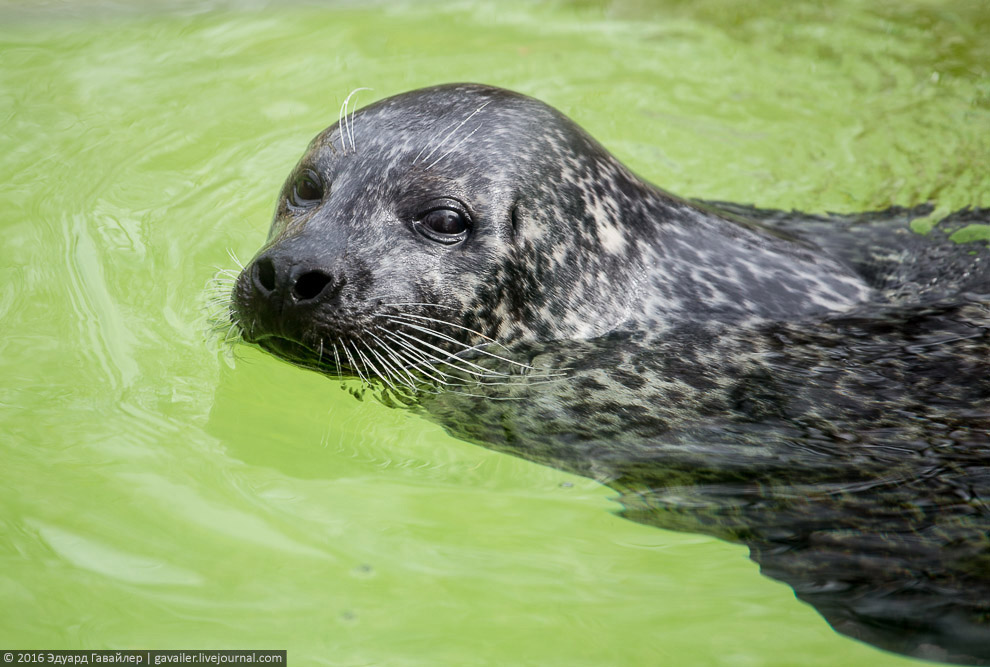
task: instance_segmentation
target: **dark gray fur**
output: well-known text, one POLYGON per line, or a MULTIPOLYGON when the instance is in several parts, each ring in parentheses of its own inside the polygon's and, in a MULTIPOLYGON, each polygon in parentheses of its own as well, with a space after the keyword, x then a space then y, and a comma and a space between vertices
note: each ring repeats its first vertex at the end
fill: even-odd
POLYGON ((651 525, 702 532, 747 544, 766 574, 788 582, 839 630, 882 647, 920 657, 990 665, 990 254, 984 244, 956 245, 945 234, 965 224, 990 220, 987 210, 960 210, 925 238, 909 232, 909 220, 930 213, 930 206, 847 216, 814 216, 679 199, 639 179, 565 116, 536 100, 496 88, 465 84, 416 91, 377 102, 326 130, 313 141, 283 190, 268 243, 236 281, 230 314, 242 337, 291 362, 332 375, 359 376, 387 401, 414 406, 461 438, 599 480, 619 491, 625 517, 651 525), (466 241, 445 247, 416 232, 417 218, 439 197, 456 198, 469 212, 473 224, 466 241), (320 204, 302 211, 289 207, 293 184, 304 170, 317 171, 326 187, 320 204))

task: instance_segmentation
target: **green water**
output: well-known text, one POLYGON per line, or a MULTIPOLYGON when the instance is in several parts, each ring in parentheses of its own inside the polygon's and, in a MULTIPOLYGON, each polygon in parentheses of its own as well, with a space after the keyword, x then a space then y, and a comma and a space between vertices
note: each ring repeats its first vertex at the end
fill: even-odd
POLYGON ((990 203, 990 6, 977 1, 750 5, 720 2, 463 3, 233 9, 184 3, 178 9, 140 5, 0 1, 0 646, 28 648, 285 648, 292 664, 385 665, 878 665, 911 663, 837 635, 786 586, 762 577, 743 548, 695 535, 664 532, 615 518, 609 492, 588 481, 458 442, 430 423, 347 395, 336 383, 241 348, 232 363, 205 337, 204 284, 232 253, 248 259, 263 241, 279 185, 313 134, 332 122, 346 93, 362 85, 361 103, 423 85, 459 80, 483 81, 535 95, 570 114, 642 175, 679 194, 809 210, 855 210, 932 201, 940 212, 990 203))

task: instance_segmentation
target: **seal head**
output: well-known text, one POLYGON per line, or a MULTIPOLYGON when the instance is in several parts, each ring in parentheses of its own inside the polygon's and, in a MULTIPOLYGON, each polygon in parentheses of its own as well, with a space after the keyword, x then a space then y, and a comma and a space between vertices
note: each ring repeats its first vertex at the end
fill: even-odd
POLYGON ((377 102, 340 121, 315 138, 282 189, 267 244, 237 278, 231 312, 245 339, 296 363, 349 370, 361 365, 371 375, 384 375, 387 368, 437 360, 488 344, 592 338, 617 329, 645 326, 658 331, 682 319, 727 321, 795 317, 845 309, 869 297, 871 289, 848 269, 811 246, 778 232, 721 216, 673 196, 638 178, 571 120, 542 102, 510 91, 482 85, 458 84, 413 91, 377 102))

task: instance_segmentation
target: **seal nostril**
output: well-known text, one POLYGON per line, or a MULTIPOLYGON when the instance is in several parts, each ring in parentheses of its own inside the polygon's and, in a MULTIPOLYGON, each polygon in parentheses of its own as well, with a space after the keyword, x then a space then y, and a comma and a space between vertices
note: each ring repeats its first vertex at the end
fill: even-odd
POLYGON ((255 266, 255 274, 257 283, 267 291, 270 292, 274 290, 276 285, 276 276, 274 264, 271 260, 266 258, 258 261, 255 266))
POLYGON ((310 271, 300 276, 296 282, 292 289, 293 295, 299 300, 309 300, 318 296, 332 281, 331 277, 320 271, 310 271))

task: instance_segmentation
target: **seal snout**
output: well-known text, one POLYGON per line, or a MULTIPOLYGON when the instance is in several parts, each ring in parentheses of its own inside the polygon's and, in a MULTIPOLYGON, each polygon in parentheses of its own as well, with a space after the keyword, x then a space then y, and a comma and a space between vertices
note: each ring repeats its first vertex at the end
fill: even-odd
POLYGON ((252 266, 252 278, 256 291, 268 298, 278 298, 283 295, 297 302, 309 301, 319 298, 325 291, 329 292, 327 299, 335 297, 346 283, 346 279, 336 280, 322 269, 307 270, 303 267, 292 267, 288 270, 279 271, 271 258, 262 257, 252 266))
MULTIPOLYGON (((346 284, 346 278, 335 279, 332 275, 320 268, 310 269, 304 266, 296 265, 292 266, 288 265, 279 266, 272 257, 261 257, 250 267, 252 282, 257 293, 264 298, 271 300, 280 300, 300 303, 318 300, 332 301, 346 284)), ((278 304, 280 312, 288 304, 278 304)))
POLYGON ((339 329, 340 323, 346 320, 350 311, 344 291, 349 279, 328 270, 319 258, 301 259, 278 249, 272 249, 257 258, 242 272, 233 296, 233 309, 247 342, 258 342, 271 338, 283 339, 305 346, 317 345, 321 338, 334 335, 333 329, 339 329), (320 327, 326 327, 332 324, 331 330, 319 331, 320 327))

